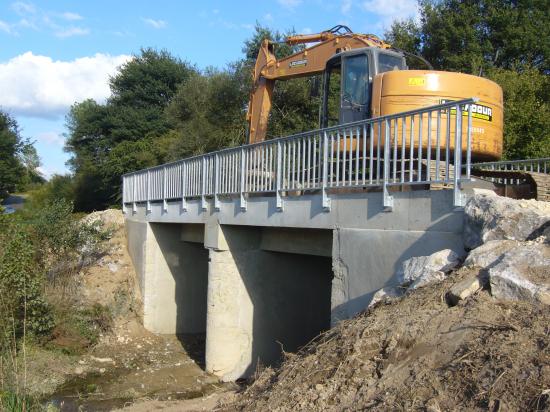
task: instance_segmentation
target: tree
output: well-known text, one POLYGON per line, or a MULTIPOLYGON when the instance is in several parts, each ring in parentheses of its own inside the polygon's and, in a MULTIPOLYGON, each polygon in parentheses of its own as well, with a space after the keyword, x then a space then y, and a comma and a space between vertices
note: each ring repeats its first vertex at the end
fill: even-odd
MULTIPOLYGON (((87 211, 104 208, 117 203, 120 190, 120 174, 134 170, 135 162, 119 161, 125 155, 138 158, 146 154, 138 154, 145 144, 136 143, 145 140, 149 141, 169 132, 173 126, 163 112, 176 92, 179 84, 184 83, 195 70, 192 66, 171 55, 166 51, 158 51, 151 49, 142 49, 140 53, 119 68, 118 73, 109 80, 112 95, 106 104, 102 105, 90 99, 73 105, 66 119, 68 132, 65 150, 73 155, 69 164, 75 175, 75 210, 87 211), (137 149, 137 153, 127 151, 137 149), (135 145, 128 144, 136 141, 135 145)), ((149 167, 159 160, 145 163, 149 167)))
POLYGON ((504 129, 504 154, 506 158, 522 158, 548 155, 550 144, 550 129, 548 125, 548 109, 550 102, 549 84, 547 80, 550 52, 550 2, 546 0, 443 0, 439 1, 419 0, 420 21, 395 21, 385 38, 396 47, 421 55, 431 62, 436 70, 459 71, 476 75, 484 75, 499 83, 503 89, 505 122, 504 129))
POLYGON ((476 74, 494 68, 517 69, 521 67, 532 67, 542 71, 547 70, 550 56, 550 4, 548 0, 483 0, 479 1, 465 0, 419 0, 420 20, 418 24, 410 20, 394 22, 386 35, 386 39, 395 46, 414 53, 419 53, 431 62, 436 69, 459 71, 476 74))
POLYGON ((36 150, 28 140, 21 137, 18 125, 14 119, 4 112, 0 111, 0 199, 6 197, 9 193, 19 189, 24 189, 26 184, 30 183, 44 181, 38 170, 40 163, 37 155, 36 150))

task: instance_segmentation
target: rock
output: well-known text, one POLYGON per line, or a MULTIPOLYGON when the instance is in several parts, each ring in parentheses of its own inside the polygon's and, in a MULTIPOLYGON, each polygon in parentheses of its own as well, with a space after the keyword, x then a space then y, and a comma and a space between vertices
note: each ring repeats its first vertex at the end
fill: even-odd
POLYGON ((477 275, 473 275, 459 282, 455 283, 447 293, 446 298, 447 303, 451 306, 455 306, 460 300, 464 300, 481 289, 483 285, 478 276, 477 275))
POLYGON ((458 266, 461 257, 455 252, 449 249, 445 249, 428 256, 413 257, 404 261, 400 269, 397 273, 397 279, 400 284, 409 284, 414 283, 419 277, 425 277, 424 281, 419 281, 417 285, 429 283, 429 279, 436 280, 440 279, 442 273, 448 272, 458 266))
POLYGON ((508 252, 515 249, 523 247, 522 246, 521 242, 512 240, 492 240, 472 250, 464 261, 464 266, 477 267, 488 270, 491 267, 508 252))
POLYGON ((487 194, 474 194, 466 204, 464 212, 464 244, 467 249, 473 249, 491 240, 526 240, 543 225, 550 221, 550 203, 533 200, 518 200, 487 194))
POLYGON ((80 375, 84 373, 84 369, 81 367, 76 367, 75 370, 75 374, 80 375))
POLYGON ((550 276, 546 282, 534 282, 528 278, 524 272, 520 268, 516 267, 508 261, 497 265, 489 270, 489 280, 491 289, 491 293, 496 299, 513 300, 519 300, 535 302, 550 305, 550 276))
POLYGON ((371 301, 368 306, 369 307, 373 306, 379 302, 388 299, 397 298, 403 295, 403 289, 399 287, 386 287, 377 291, 374 295, 371 301))
POLYGON ((494 240, 488 242, 472 251, 465 261, 465 266, 476 266, 481 268, 480 277, 488 280, 492 294, 496 299, 519 300, 550 304, 550 247, 546 244, 532 241, 528 242, 521 242, 513 240, 494 240))
POLYGON ((425 271, 410 284, 408 290, 413 290, 431 283, 440 281, 445 279, 446 275, 444 271, 440 271, 428 270, 430 271, 425 271))
POLYGON ((89 357, 94 361, 95 361, 99 363, 114 363, 114 360, 110 358, 101 358, 93 356, 89 357))

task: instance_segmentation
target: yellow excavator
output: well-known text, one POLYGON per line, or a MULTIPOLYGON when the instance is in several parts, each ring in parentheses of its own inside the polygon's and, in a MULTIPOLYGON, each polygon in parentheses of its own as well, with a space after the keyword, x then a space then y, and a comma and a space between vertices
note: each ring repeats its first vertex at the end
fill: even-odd
POLYGON ((253 73, 253 87, 248 108, 249 143, 265 141, 275 82, 301 77, 323 75, 323 94, 320 121, 321 128, 425 107, 455 100, 477 97, 479 101, 472 108, 471 150, 473 161, 500 159, 502 152, 503 130, 503 94, 499 85, 485 78, 465 74, 431 70, 430 64, 420 57, 394 48, 374 35, 353 33, 347 26, 339 25, 317 34, 297 35, 287 37, 284 42, 289 45, 316 43, 288 57, 277 59, 274 52, 275 43, 266 39, 262 42, 253 73), (426 63, 430 70, 408 70, 407 57, 419 58, 426 63))

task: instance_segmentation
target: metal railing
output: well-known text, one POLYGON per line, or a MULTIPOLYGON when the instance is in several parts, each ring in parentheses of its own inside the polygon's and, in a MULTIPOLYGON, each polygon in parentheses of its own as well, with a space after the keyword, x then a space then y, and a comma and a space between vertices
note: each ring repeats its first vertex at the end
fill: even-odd
MULTIPOLYGON (((472 164, 472 168, 484 171, 495 171, 499 172, 503 171, 508 172, 533 172, 537 173, 550 174, 550 158, 536 158, 538 159, 514 160, 477 163, 472 164)), ((505 184, 518 184, 523 183, 525 179, 498 177, 489 177, 489 180, 494 183, 505 184)))
POLYGON ((208 206, 207 198, 214 198, 214 208, 219 209, 219 197, 236 195, 240 197, 241 209, 246 210, 248 195, 258 193, 275 193, 278 210, 283 210, 283 196, 291 194, 299 194, 309 191, 321 191, 323 208, 330 210, 329 192, 345 188, 378 187, 382 189, 384 207, 390 211, 394 205, 389 188, 393 186, 422 185, 437 183, 448 184, 454 188, 454 202, 458 207, 463 204, 459 182, 470 179, 471 147, 471 104, 478 99, 473 98, 321 129, 249 145, 226 149, 123 175, 123 209, 131 203, 136 211, 136 203, 145 202, 149 211, 152 202, 162 201, 166 210, 168 200, 181 200, 183 210, 187 210, 187 199, 200 197, 203 210, 208 206))

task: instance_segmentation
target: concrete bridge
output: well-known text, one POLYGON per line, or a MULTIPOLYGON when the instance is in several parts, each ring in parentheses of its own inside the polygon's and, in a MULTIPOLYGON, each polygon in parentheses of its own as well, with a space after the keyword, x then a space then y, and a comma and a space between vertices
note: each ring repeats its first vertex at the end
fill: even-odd
POLYGON ((281 357, 281 350, 294 351, 324 330, 364 309, 378 289, 395 283, 395 273, 402 261, 414 256, 427 255, 444 248, 462 252, 462 206, 465 199, 464 186, 470 181, 471 113, 455 116, 472 99, 310 132, 256 144, 224 150, 125 175, 123 179, 123 200, 130 253, 140 280, 145 327, 156 333, 206 333, 206 369, 226 380, 234 380, 251 374, 259 361, 266 365, 275 362, 281 357), (462 147, 464 152, 452 151, 453 147, 462 147))

